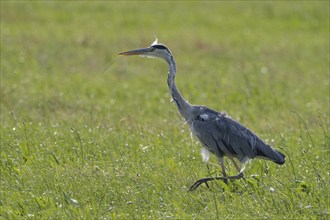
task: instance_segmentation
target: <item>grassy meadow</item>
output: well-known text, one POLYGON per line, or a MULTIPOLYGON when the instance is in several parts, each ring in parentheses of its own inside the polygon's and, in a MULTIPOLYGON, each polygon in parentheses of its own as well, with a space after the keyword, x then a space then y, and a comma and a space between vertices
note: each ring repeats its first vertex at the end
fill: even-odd
MULTIPOLYGON (((1 1, 1 130, 0 135, 1 163, 0 218, 7 219, 329 219, 329 167, 329 1, 313 1, 275 2, 271 1, 165 2, 59 1, 1 1), (167 65, 163 60, 116 56, 119 52, 149 46, 154 40, 154 35, 171 49, 177 63, 177 84, 183 96, 192 104, 202 104, 219 111, 223 111, 253 130, 264 140, 286 155, 286 163, 282 166, 263 160, 255 160, 246 167, 244 179, 223 183, 217 180, 209 184, 210 188, 203 185, 194 192, 186 192, 197 179, 221 174, 216 158, 212 156, 208 167, 200 157, 201 146, 195 138, 191 138, 190 132, 171 100, 166 83, 167 65)), ((230 175, 237 174, 231 162, 225 162, 230 175)))

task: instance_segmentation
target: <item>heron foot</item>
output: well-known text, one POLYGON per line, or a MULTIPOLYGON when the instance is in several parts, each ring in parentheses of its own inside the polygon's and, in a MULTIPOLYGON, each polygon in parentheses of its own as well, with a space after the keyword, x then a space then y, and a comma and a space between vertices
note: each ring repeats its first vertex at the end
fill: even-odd
POLYGON ((227 180, 230 179, 239 179, 244 177, 244 175, 242 172, 240 173, 239 174, 235 176, 221 177, 213 177, 203 178, 198 180, 190 187, 189 191, 194 191, 203 183, 205 183, 208 188, 210 187, 208 186, 207 182, 215 180, 223 180, 227 185, 227 180))

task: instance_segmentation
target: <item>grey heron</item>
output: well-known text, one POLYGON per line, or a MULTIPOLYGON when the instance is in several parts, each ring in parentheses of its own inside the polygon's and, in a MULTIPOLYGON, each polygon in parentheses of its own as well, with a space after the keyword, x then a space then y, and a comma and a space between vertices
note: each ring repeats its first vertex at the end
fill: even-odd
POLYGON ((119 55, 137 55, 151 57, 161 58, 166 61, 169 67, 167 83, 173 100, 182 116, 190 127, 191 131, 199 140, 204 147, 202 151, 203 157, 207 161, 209 157, 209 153, 213 153, 218 158, 222 171, 223 176, 202 178, 196 181, 189 190, 192 191, 196 190, 202 183, 206 183, 213 180, 223 180, 226 184, 228 179, 239 179, 244 177, 243 172, 247 163, 252 159, 257 158, 261 158, 269 160, 281 165, 285 163, 285 155, 265 143, 253 132, 243 125, 233 119, 224 113, 218 112, 207 107, 203 106, 189 104, 183 97, 175 84, 176 68, 176 64, 173 56, 169 49, 164 44, 158 44, 157 39, 152 45, 146 48, 137 49, 119 53, 119 55), (228 157, 232 162, 238 172, 236 176, 227 176, 224 164, 224 156, 228 157), (235 161, 234 158, 238 159, 242 166, 241 169, 235 161))

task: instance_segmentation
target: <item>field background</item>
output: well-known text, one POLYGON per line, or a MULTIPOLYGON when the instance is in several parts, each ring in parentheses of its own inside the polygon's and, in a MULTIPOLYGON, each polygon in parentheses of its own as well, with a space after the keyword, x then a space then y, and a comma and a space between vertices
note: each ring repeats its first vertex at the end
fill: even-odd
MULTIPOLYGON (((329 1, 258 2, 125 2, 1 1, 1 143, 1 175, 0 218, 85 219, 280 219, 329 219, 329 1), (204 184, 193 193, 186 192, 198 178, 217 175, 220 170, 213 156, 208 168, 202 161, 200 154, 201 145, 190 136, 189 128, 184 123, 170 97, 166 83, 167 65, 161 60, 117 56, 118 52, 148 46, 154 41, 154 34, 170 48, 176 59, 178 67, 177 84, 183 95, 190 103, 201 104, 227 113, 256 132, 259 136, 288 156, 285 165, 279 166, 269 161, 255 160, 246 167, 246 180, 238 180, 225 185, 221 181, 210 183, 210 190, 204 184)), ((229 174, 236 174, 231 163, 226 163, 229 174)))

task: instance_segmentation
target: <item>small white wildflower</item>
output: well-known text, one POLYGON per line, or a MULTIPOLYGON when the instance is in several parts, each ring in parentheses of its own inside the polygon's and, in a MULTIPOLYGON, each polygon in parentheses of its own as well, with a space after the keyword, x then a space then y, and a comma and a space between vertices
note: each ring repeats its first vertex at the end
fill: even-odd
POLYGON ((71 198, 70 200, 73 204, 78 205, 79 205, 78 201, 74 199, 71 198))
POLYGON ((260 72, 264 74, 266 74, 268 72, 268 68, 266 67, 261 67, 260 72))

